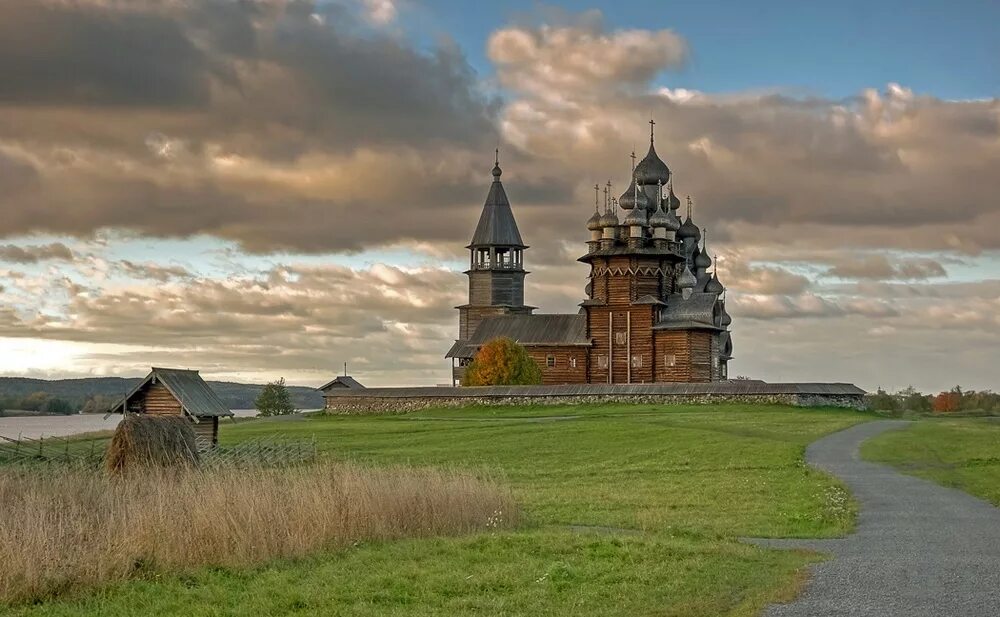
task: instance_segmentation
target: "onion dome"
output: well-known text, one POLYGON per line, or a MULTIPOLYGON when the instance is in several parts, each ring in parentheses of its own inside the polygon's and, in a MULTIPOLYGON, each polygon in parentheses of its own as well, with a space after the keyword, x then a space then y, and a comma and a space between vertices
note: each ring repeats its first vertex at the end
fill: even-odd
POLYGON ((619 225, 619 220, 617 215, 612 209, 608 209, 605 213, 601 218, 602 222, 602 227, 613 227, 619 225))
POLYGON ((670 171, 666 164, 659 158, 655 150, 654 144, 653 129, 654 122, 650 120, 650 147, 645 157, 636 166, 634 174, 637 182, 641 185, 656 185, 658 181, 665 186, 670 178, 670 171))
POLYGON ((679 230, 681 223, 674 210, 668 210, 667 215, 669 223, 666 227, 668 230, 675 231, 679 230))
POLYGON ((625 191, 619 198, 618 203, 623 209, 630 210, 635 207, 637 194, 637 190, 635 176, 633 175, 631 183, 625 191))
POLYGON ((602 229, 603 225, 603 218, 601 214, 596 210, 588 220, 586 224, 588 230, 592 231, 596 231, 602 229))
POLYGON ((732 322, 732 318, 728 313, 723 305, 721 312, 721 319, 720 324, 721 322, 722 327, 728 327, 732 322))
MULTIPOLYGON (((671 222, 670 216, 660 207, 659 207, 649 216, 649 226, 655 227, 671 229, 671 222)), ((674 231, 677 228, 672 228, 674 231)))
POLYGON ((645 226, 647 223, 646 208, 640 204, 641 205, 630 210, 624 222, 624 225, 629 226, 645 226))
POLYGON ((665 200, 669 209, 674 211, 678 210, 681 204, 680 199, 674 194, 672 186, 672 181, 668 189, 668 194, 665 200))
POLYGON ((690 215, 689 215, 677 231, 677 238, 681 240, 692 238, 699 241, 701 233, 699 229, 692 221, 690 215))
POLYGON ((697 270, 705 271, 712 265, 712 261, 706 250, 703 248, 700 250, 696 250, 693 258, 693 262, 697 270))
POLYGON ((689 266, 685 263, 685 267, 677 282, 679 288, 683 290, 690 290, 694 288, 697 283, 697 279, 691 271, 689 266))
POLYGON ((705 290, 708 293, 721 294, 724 290, 724 288, 717 276, 716 273, 713 272, 711 279, 706 283, 705 290))

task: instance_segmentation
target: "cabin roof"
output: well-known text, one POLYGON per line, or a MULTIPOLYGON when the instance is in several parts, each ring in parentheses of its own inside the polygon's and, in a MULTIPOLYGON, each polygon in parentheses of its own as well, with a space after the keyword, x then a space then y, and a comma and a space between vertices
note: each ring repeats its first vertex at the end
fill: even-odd
POLYGON ((318 388, 319 390, 324 391, 333 388, 364 389, 365 387, 352 377, 345 375, 343 376, 339 376, 329 382, 318 388))
POLYGON ((202 378, 196 370, 153 367, 149 374, 111 409, 114 414, 125 407, 126 401, 137 393, 144 387, 155 380, 162 384, 180 403, 186 413, 195 417, 215 417, 234 416, 233 412, 224 404, 218 396, 202 378))
POLYGON ((524 346, 589 346, 593 343, 586 335, 586 315, 581 313, 568 314, 511 315, 488 317, 481 322, 468 341, 457 341, 445 357, 472 358, 481 346, 497 337, 507 337, 524 346))

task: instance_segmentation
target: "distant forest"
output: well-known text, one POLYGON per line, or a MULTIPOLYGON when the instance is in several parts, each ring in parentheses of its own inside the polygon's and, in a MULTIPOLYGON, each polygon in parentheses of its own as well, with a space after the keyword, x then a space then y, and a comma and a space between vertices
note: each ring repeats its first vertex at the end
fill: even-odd
MULTIPOLYGON (((13 377, 0 377, 0 416, 4 410, 20 410, 68 414, 80 411, 87 413, 102 413, 140 382, 141 378, 126 378, 108 377, 60 380, 47 380, 13 377)), ((254 409, 254 400, 264 387, 263 385, 207 381, 209 385, 231 409, 254 409)), ((308 387, 288 386, 295 407, 305 409, 315 409, 323 407, 323 399, 318 390, 308 387)))

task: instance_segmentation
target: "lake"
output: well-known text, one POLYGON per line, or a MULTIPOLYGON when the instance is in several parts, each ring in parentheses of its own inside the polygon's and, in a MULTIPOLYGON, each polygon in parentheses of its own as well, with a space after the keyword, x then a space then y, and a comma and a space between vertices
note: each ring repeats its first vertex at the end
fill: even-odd
MULTIPOLYGON (((84 415, 52 416, 0 417, 0 436, 14 439, 20 436, 25 438, 36 439, 43 436, 53 436, 62 437, 84 433, 113 430, 121 419, 120 415, 109 415, 106 420, 103 414, 88 414, 84 415)), ((231 410, 238 417, 253 417, 257 415, 256 409, 231 410)))

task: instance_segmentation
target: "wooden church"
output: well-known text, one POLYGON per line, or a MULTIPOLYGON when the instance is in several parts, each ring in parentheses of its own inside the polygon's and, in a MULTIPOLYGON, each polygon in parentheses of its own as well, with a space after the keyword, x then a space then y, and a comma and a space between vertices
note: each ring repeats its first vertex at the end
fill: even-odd
POLYGON ((469 300, 459 309, 459 336, 446 356, 452 360, 453 382, 459 383, 480 346, 501 335, 521 343, 541 367, 544 384, 694 382, 727 380, 727 362, 732 358, 731 319, 725 309, 725 290, 716 273, 704 233, 692 220, 692 203, 688 197, 685 221, 677 216, 682 202, 674 194, 672 172, 656 153, 651 120, 649 151, 637 165, 633 162, 632 180, 620 198, 612 196, 610 181, 603 189, 595 184, 595 210, 586 225, 590 234, 586 254, 578 259, 591 267, 585 298, 577 314, 534 314, 536 308, 524 304, 525 256, 526 250, 501 180, 499 160, 492 169, 493 181, 470 245, 469 300))

